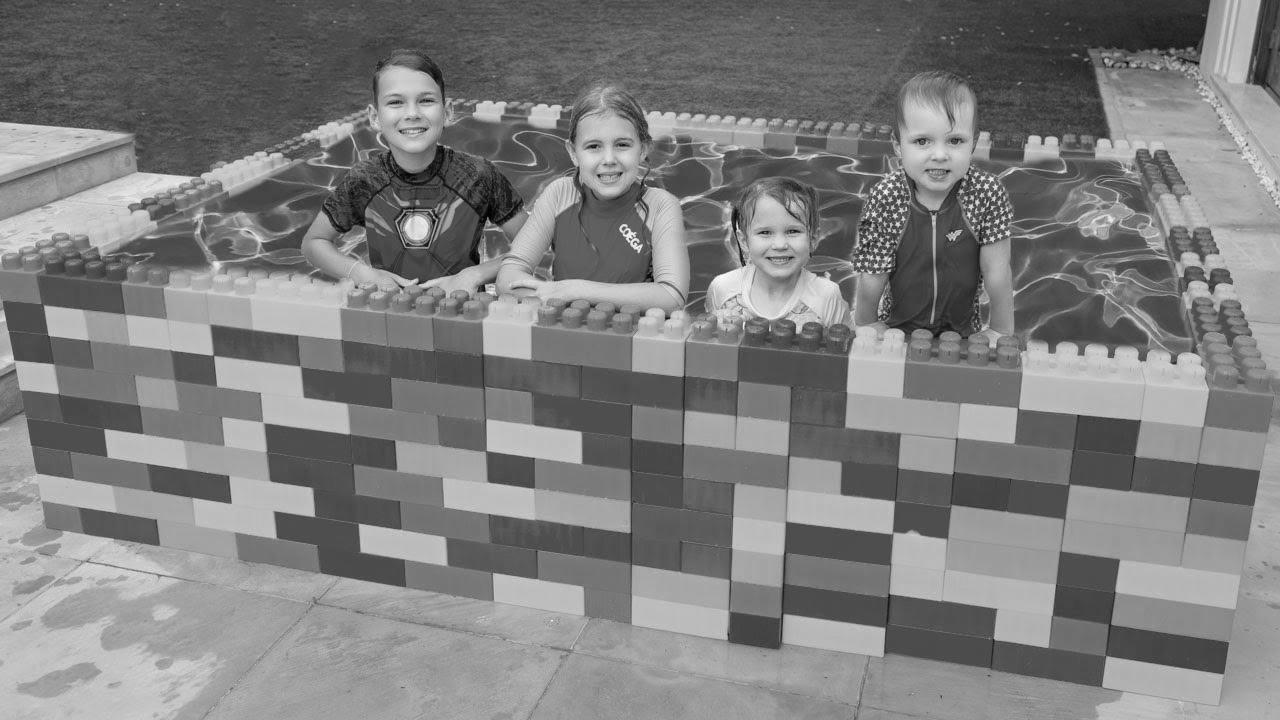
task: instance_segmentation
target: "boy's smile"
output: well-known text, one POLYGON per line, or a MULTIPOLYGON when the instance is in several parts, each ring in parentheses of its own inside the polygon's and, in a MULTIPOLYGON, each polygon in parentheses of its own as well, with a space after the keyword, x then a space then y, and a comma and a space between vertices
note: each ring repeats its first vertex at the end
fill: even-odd
POLYGON ((378 78, 377 106, 370 109, 372 123, 382 134, 397 164, 407 172, 419 172, 425 169, 432 161, 445 124, 447 113, 439 87, 431 76, 424 72, 400 66, 389 66, 382 71, 378 78))
POLYGON ((961 103, 955 113, 954 124, 949 121, 943 108, 909 102, 903 110, 904 123, 898 130, 899 139, 895 143, 895 149, 901 158, 904 171, 915 184, 917 199, 927 208, 934 210, 938 209, 950 191, 968 172, 974 147, 974 105, 970 102, 961 103))

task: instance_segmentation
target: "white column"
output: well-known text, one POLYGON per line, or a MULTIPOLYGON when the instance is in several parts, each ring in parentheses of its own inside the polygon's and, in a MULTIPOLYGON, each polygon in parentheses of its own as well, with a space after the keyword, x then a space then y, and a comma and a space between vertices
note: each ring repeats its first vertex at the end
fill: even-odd
POLYGON ((1229 83, 1244 83, 1248 81, 1251 57, 1260 19, 1261 0, 1211 0, 1204 36, 1201 63, 1202 72, 1215 74, 1229 83))

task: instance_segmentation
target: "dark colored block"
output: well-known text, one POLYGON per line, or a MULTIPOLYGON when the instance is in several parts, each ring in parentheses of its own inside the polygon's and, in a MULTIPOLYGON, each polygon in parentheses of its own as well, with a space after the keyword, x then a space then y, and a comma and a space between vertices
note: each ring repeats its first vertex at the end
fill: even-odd
POLYGON ((732 549, 728 547, 686 542, 680 542, 681 555, 680 572, 718 578, 729 580, 730 576, 732 556, 732 549))
POLYGON ((580 366, 574 365, 491 356, 485 355, 484 360, 484 378, 486 386, 491 387, 534 392, 545 395, 554 395, 576 397, 580 396, 581 374, 582 370, 580 366))
POLYGON ((465 319, 461 316, 446 317, 437 315, 433 318, 433 341, 435 350, 466 354, 478 357, 483 354, 483 342, 482 325, 480 321, 465 319))
POLYGON ((27 424, 31 445, 37 447, 105 457, 107 454, 105 444, 105 437, 103 429, 48 421, 28 419, 27 424))
POLYGON ((684 408, 684 378, 650 373, 632 372, 630 382, 631 397, 629 402, 634 405, 680 410, 684 408))
POLYGON ((1065 518, 1070 486, 1057 484, 1017 480, 1010 480, 1009 498, 1007 510, 1012 513, 1058 518, 1065 518))
POLYGON ((1136 451, 1140 422, 1136 420, 1110 418, 1091 416, 1080 416, 1077 422, 1075 444, 1075 449, 1133 456, 1136 451))
POLYGON ((87 369, 92 369, 93 365, 91 347, 88 341, 66 338, 50 337, 49 341, 53 357, 53 363, 60 366, 87 369))
POLYGON ((583 399, 596 400, 613 403, 629 403, 633 395, 631 384, 633 374, 628 370, 622 370, 584 366, 581 372, 580 394, 583 399))
POLYGON ((738 389, 736 381, 686 376, 684 383, 684 406, 687 411, 733 415, 737 414, 737 405, 738 389))
POLYGON ((313 490, 316 517, 352 523, 398 529, 402 528, 400 504, 396 501, 376 497, 353 495, 344 495, 313 490))
POLYGON ((121 288, 124 304, 124 314, 129 315, 164 319, 166 315, 164 292, 162 287, 136 283, 124 283, 121 288))
POLYGON ((82 527, 85 534, 159 546, 158 525, 156 520, 108 512, 81 508, 79 512, 82 527))
POLYGON ((1222 641, 1174 635, 1113 625, 1108 634, 1107 656, 1219 674, 1224 674, 1229 643, 1222 641))
POLYGON ((348 372, 361 373, 375 375, 391 375, 390 349, 385 345, 366 343, 344 340, 341 344, 344 369, 348 372))
POLYGON ((1184 497, 1192 497, 1197 464, 1167 460, 1136 457, 1134 461, 1132 483, 1131 487, 1132 491, 1184 497))
MULTIPOLYGON (((1132 454, 1126 455, 1107 452, 1078 449, 1073 452, 1069 484, 1120 490, 1131 490, 1134 458, 1132 454)), ((1081 421, 1087 419, 1082 416, 1081 421)))
POLYGON ((292 365, 300 365, 298 341, 297 336, 216 325, 211 325, 212 338, 214 355, 231 358, 292 365))
POLYGON ((487 448, 486 421, 452 417, 441 415, 438 419, 438 437, 440 446, 478 451, 483 451, 487 448))
POLYGON ((583 555, 583 527, 538 520, 531 520, 494 515, 489 515, 490 539, 494 544, 572 555, 583 555))
MULTIPOLYGON (((893 500, 897 498, 899 478, 902 473, 908 473, 913 471, 902 471, 894 466, 862 463, 847 461, 842 463, 841 472, 841 495, 863 497, 876 499, 893 500)), ((945 476, 949 482, 950 476, 945 476)))
POLYGON ((61 413, 64 422, 72 424, 97 428, 110 429, 133 433, 143 433, 140 407, 133 405, 66 396, 60 396, 61 413))
POLYGON ((391 377, 353 373, 342 373, 303 368, 302 373, 304 396, 308 398, 334 401, 343 403, 388 408, 392 407, 391 398, 391 377))
POLYGON ((358 527, 355 523, 279 512, 274 512, 278 539, 300 542, 321 547, 330 547, 355 552, 359 552, 359 538, 358 527))
POLYGON ((902 627, 890 624, 886 629, 885 652, 979 667, 991 667, 993 640, 985 638, 941 632, 917 628, 902 627))
POLYGON ((894 596, 890 599, 888 620, 890 624, 993 639, 996 619, 996 609, 972 606, 951 602, 936 601, 902 596, 894 596))
POLYGON ((405 587, 405 561, 397 558, 390 558, 358 552, 353 552, 343 549, 319 546, 318 553, 320 572, 327 574, 401 587, 405 587))
POLYGON ((351 440, 349 435, 269 424, 265 424, 265 436, 268 453, 350 464, 352 460, 351 440))
POLYGON ((262 421, 261 394, 252 392, 183 382, 177 382, 177 389, 179 409, 183 412, 233 418, 258 422, 262 421))
POLYGON ((892 551, 892 535, 791 523, 786 523, 785 552, 793 554, 875 564, 890 565, 892 551))
POLYGON ((886 432, 818 426, 792 422, 790 426, 790 455, 795 456, 838 461, 853 461, 870 464, 877 464, 897 466, 901 434, 886 432))
POLYGON ((42 273, 36 278, 42 304, 49 306, 67 307, 120 314, 124 314, 124 301, 120 283, 89 280, 42 273))
POLYGON ((995 641, 991 666, 993 670, 1099 687, 1102 683, 1106 656, 1098 656, 1058 649, 1038 647, 995 641))
POLYGON ((622 469, 629 469, 631 465, 631 441, 630 437, 582 432, 583 446, 583 464, 622 469))
POLYGON ((150 489, 156 492, 226 503, 232 502, 228 476, 148 464, 147 471, 150 489))
POLYGON ((54 363, 54 354, 50 342, 50 338, 46 335, 13 331, 9 331, 13 360, 20 361, 50 364, 54 363))
POLYGON ((629 437, 632 432, 632 405, 614 402, 605 402, 559 396, 534 394, 532 396, 534 424, 541 426, 567 429, 586 432, 629 437))
POLYGON ((1093 622, 1110 623, 1114 602, 1114 592, 1058 585, 1055 591, 1054 615, 1093 622))
POLYGON ((435 382, 437 377, 436 354, 432 351, 408 348, 390 347, 388 351, 389 373, 391 377, 427 382, 435 382))
POLYGON ((446 538, 448 562, 450 566, 537 579, 537 551, 533 549, 506 546, 475 542, 453 538, 446 538))
POLYGON ((899 501, 895 503, 894 516, 894 533, 901 533, 917 532, 925 536, 939 538, 947 538, 949 534, 949 527, 950 507, 910 503, 899 501))
POLYGON ((64 505, 42 502, 41 507, 45 526, 49 529, 81 533, 85 532, 82 525, 80 515, 80 509, 64 505))
MULTIPOLYGON (((767 346, 752 346, 743 344, 738 347, 738 381, 784 386, 793 386, 800 385, 803 378, 803 370, 799 367, 803 354, 791 349, 779 349, 767 346)), ((847 384, 847 376, 841 379, 841 389, 847 384)))
POLYGON ((1018 414, 1015 443, 1022 445, 1066 449, 1074 449, 1078 415, 1051 413, 1019 409, 1018 414))
POLYGON ((271 453, 268 456, 268 465, 271 481, 307 487, 326 492, 350 495, 354 494, 354 481, 353 466, 349 463, 332 462, 271 453))
POLYGON ((946 402, 1018 407, 1022 380, 1020 369, 1001 368, 993 363, 986 366, 973 366, 966 364, 948 364, 933 360, 925 362, 908 359, 905 366, 904 379, 904 398, 946 402))
POLYGON ((681 542, 676 539, 664 539, 633 536, 631 548, 631 561, 633 565, 679 572, 681 569, 681 542))
POLYGON ((218 385, 214 357, 210 356, 180 352, 174 351, 172 355, 172 360, 175 380, 185 382, 209 386, 214 386, 218 385))
POLYGON ((46 335, 48 334, 44 304, 9 301, 4 301, 3 308, 9 332, 19 332, 46 335))
POLYGON ((636 472, 678 477, 683 474, 683 449, 682 445, 640 440, 632 440, 631 444, 632 448, 631 469, 636 472))
POLYGON ((731 612, 729 617, 728 640, 732 643, 744 645, 775 649, 781 647, 782 633, 782 619, 731 612))
POLYGON ((707 480, 688 478, 683 480, 683 507, 690 510, 701 511, 720 514, 731 515, 733 511, 733 484, 707 480))
MULTIPOLYGON (((668 476, 651 474, 637 471, 632 473, 631 488, 631 501, 637 504, 658 506, 678 509, 684 507, 684 480, 678 476, 668 476)), ((489 481, 493 481, 491 470, 489 481)))
POLYGON ((1008 479, 956 473, 953 480, 952 505, 1003 511, 1007 510, 1010 491, 1010 483, 1008 479))
POLYGON ((490 483, 501 484, 529 488, 535 488, 535 462, 533 458, 529 458, 490 452, 486 454, 487 478, 490 483))
POLYGON ((799 586, 785 585, 783 593, 783 613, 883 628, 887 622, 889 597, 872 596, 799 586))
POLYGON ((1192 498, 1252 506, 1255 501, 1261 471, 1200 464, 1196 469, 1192 498))
POLYGON ((391 440, 353 435, 350 437, 351 447, 351 456, 353 464, 362 466, 392 470, 397 469, 397 461, 395 441, 391 440))
POLYGON ((829 390, 806 387, 792 387, 790 418, 794 422, 835 427, 844 427, 846 416, 846 401, 848 394, 843 390, 829 390))
POLYGON ((35 471, 40 474, 70 478, 74 477, 70 453, 64 450, 56 450, 39 447, 32 447, 32 452, 35 471))
POLYGON ((896 495, 894 499, 900 502, 946 507, 950 506, 954 480, 953 475, 912 470, 896 469, 897 478, 896 495))
POLYGON ((1267 432, 1271 421, 1276 396, 1271 392, 1254 392, 1243 388, 1231 389, 1216 388, 1211 386, 1206 411, 1205 426, 1235 429, 1253 432, 1267 432))
POLYGON ((589 528, 583 528, 584 555, 589 557, 620 562, 631 562, 632 537, 630 533, 589 528))
POLYGON ((1059 555, 1057 584, 1061 586, 1098 590, 1109 593, 1114 593, 1118 574, 1119 559, 1115 559, 1064 552, 1059 555))
POLYGON ((473 387, 484 387, 484 364, 480 356, 450 352, 437 349, 436 358, 437 382, 454 385, 473 387))
POLYGON ((61 396, 57 395, 30 391, 21 391, 22 409, 29 420, 44 420, 56 422, 64 422, 61 406, 61 396))

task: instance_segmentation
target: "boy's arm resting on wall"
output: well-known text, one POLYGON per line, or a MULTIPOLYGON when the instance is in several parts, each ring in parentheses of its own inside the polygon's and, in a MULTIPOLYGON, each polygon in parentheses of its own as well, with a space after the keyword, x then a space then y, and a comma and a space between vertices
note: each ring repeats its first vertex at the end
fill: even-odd
POLYGON ((877 324, 879 304, 888 281, 889 273, 863 273, 857 278, 853 316, 853 324, 858 327, 877 324))
MULTIPOLYGON (((440 278, 424 283, 425 287, 440 286, 447 294, 458 288, 472 292, 495 280, 499 275, 504 257, 496 257, 460 271, 454 275, 440 278)), ((528 214, 519 210, 499 226, 510 240, 514 240, 528 219, 528 214)))
POLYGON ((1006 239, 982 245, 980 249, 980 262, 984 285, 990 302, 990 313, 989 324, 992 329, 1002 334, 1012 334, 1014 330, 1013 286, 1010 262, 1010 240, 1006 239))
POLYGON ((325 213, 321 212, 305 234, 300 248, 304 256, 312 266, 337 279, 350 279, 358 284, 369 282, 377 284, 381 289, 388 290, 413 284, 413 280, 404 278, 385 270, 374 268, 358 259, 345 255, 337 250, 335 242, 343 233, 333 226, 325 213))

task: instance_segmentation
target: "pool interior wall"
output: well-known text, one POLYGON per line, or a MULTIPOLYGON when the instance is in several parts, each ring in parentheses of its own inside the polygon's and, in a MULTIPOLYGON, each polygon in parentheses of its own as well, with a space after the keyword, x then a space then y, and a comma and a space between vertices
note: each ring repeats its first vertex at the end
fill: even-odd
MULTIPOLYGON (((1177 170, 1167 155, 1133 153, 1135 162, 1037 159, 1046 176, 1088 177, 1077 197, 1018 220, 1022 236, 1048 223, 1059 236, 1094 234, 1141 239, 1153 287, 1172 287, 1166 325, 1194 335, 1200 354, 1173 359, 1150 336, 1133 350, 1027 340, 1025 349, 829 332, 799 337, 609 312, 577 328, 572 313, 535 317, 530 304, 394 297, 313 283, 287 240, 307 226, 325 189, 372 139, 359 132, 326 148, 300 143, 283 167, 208 199, 183 189, 152 231, 106 259, 147 263, 101 264, 73 238, 51 238, 40 251, 5 256, 0 276, 48 527, 774 647, 783 642, 867 654, 900 653, 1200 702, 1217 703, 1273 398, 1221 273, 1199 286, 1193 269, 1211 264, 1210 238, 1172 223, 1195 210, 1168 186, 1177 170), (1168 252, 1144 237, 1154 220, 1184 267, 1186 292, 1168 252), (1144 205, 1158 174, 1170 191, 1151 215, 1144 205)), ((785 166, 804 172, 799 147, 733 149, 679 133, 666 140, 669 189, 696 176, 719 203, 683 189, 694 254, 726 262, 723 204, 736 183, 785 166)), ((564 147, 553 132, 516 117, 493 123, 473 117, 453 127, 448 142, 477 149, 527 148, 501 165, 527 197, 558 172, 547 159, 564 147)), ((860 202, 836 178, 866 189, 878 166, 836 152, 817 152, 827 207, 860 202)), ((827 258, 846 258, 852 219, 827 211, 830 225, 827 258)), ((1027 147, 990 149, 1000 164, 1027 147)), ((1044 192, 1069 199, 1076 190, 1045 186, 1044 192)))

